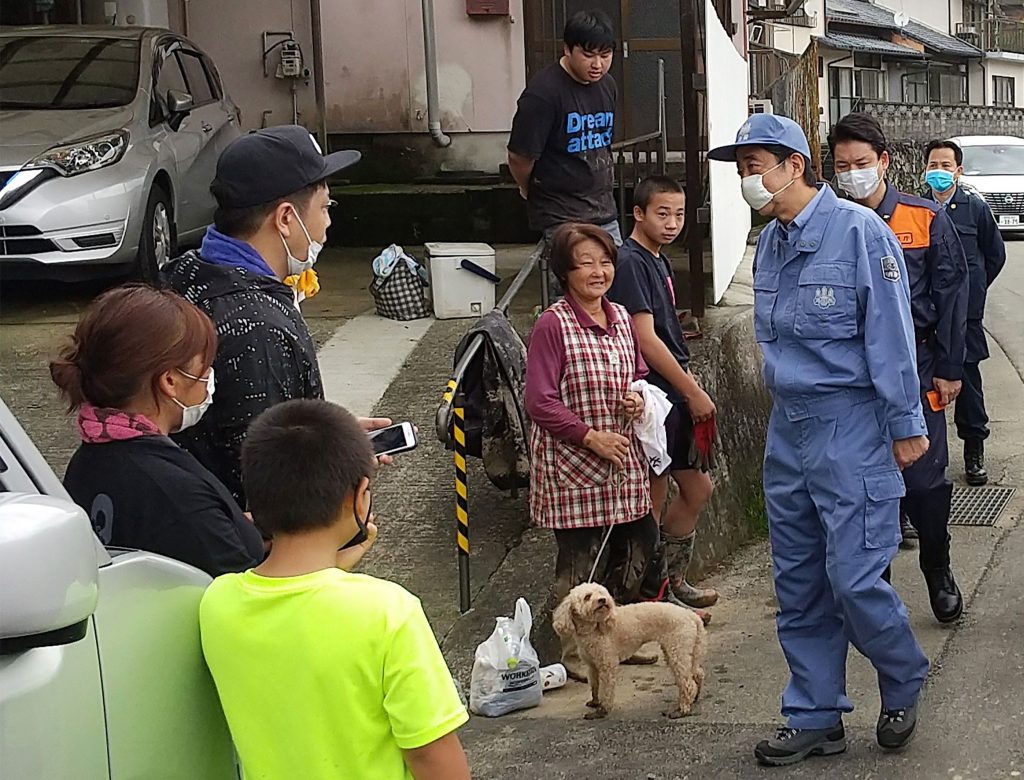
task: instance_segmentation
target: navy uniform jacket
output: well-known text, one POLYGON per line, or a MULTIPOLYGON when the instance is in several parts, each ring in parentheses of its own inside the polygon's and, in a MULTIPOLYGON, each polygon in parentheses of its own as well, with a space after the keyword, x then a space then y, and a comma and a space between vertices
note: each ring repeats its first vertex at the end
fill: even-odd
POLYGON ((967 260, 970 276, 970 290, 967 311, 967 363, 979 362, 990 356, 983 327, 983 320, 988 289, 1004 266, 1006 258, 1004 242, 990 208, 981 197, 958 185, 945 210, 958 232, 967 260))
POLYGON ((940 206, 933 201, 902 193, 887 182, 886 194, 876 211, 888 224, 902 247, 909 279, 913 320, 919 342, 927 341, 935 357, 934 376, 949 381, 961 380, 966 356, 966 327, 969 284, 968 266, 964 250, 953 224, 940 206))

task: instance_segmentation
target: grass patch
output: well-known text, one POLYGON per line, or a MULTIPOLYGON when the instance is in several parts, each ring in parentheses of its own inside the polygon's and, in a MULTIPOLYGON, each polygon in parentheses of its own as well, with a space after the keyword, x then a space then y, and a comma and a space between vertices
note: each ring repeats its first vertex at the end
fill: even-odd
POLYGON ((760 483, 752 484, 748 487, 744 504, 744 513, 748 524, 756 537, 763 538, 768 536, 768 518, 763 487, 760 483))

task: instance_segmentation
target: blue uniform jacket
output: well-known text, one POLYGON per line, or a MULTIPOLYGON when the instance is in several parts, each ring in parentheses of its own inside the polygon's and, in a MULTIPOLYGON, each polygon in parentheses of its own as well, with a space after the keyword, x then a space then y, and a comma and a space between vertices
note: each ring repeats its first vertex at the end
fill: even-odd
POLYGON ((990 207, 982 198, 958 186, 944 210, 952 221, 960 238, 968 264, 970 289, 967 307, 967 328, 966 361, 970 363, 978 362, 990 356, 983 327, 983 321, 988 289, 1003 268, 1006 260, 1005 246, 990 207))
POLYGON ((897 238, 873 212, 854 203, 839 200, 830 187, 823 185, 814 199, 787 227, 774 220, 762 231, 755 254, 755 330, 765 358, 765 381, 776 402, 795 415, 814 416, 814 411, 878 398, 883 402, 890 436, 898 440, 926 434, 916 366, 916 349, 906 268, 897 238))
POLYGON ((911 305, 918 341, 927 340, 935 358, 934 377, 952 381, 962 379, 966 352, 966 326, 969 283, 967 260, 955 228, 943 209, 933 201, 902 193, 886 182, 886 194, 876 211, 887 223, 902 247, 910 284, 911 305))

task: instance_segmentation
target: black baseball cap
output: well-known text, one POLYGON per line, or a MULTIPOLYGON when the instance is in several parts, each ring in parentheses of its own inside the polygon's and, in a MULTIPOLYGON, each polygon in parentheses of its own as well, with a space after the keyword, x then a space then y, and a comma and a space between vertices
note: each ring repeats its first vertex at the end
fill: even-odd
POLYGON ((230 208, 247 208, 276 201, 303 189, 357 163, 362 156, 358 151, 348 150, 338 151, 325 156, 315 138, 303 127, 296 125, 285 125, 258 130, 234 139, 225 149, 218 160, 212 189, 220 206, 230 208))

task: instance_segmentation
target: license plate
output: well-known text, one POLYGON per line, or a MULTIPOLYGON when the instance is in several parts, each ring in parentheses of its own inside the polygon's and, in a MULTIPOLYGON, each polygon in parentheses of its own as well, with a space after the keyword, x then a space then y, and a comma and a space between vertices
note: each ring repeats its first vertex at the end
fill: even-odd
POLYGON ((1020 226, 1020 215, 999 215, 999 226, 1020 226))

